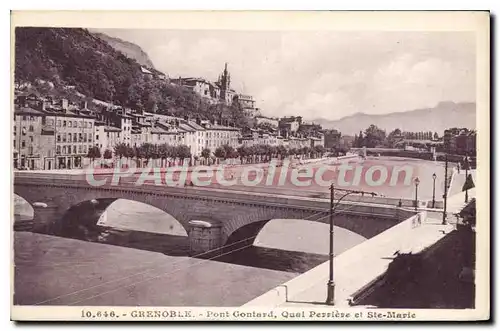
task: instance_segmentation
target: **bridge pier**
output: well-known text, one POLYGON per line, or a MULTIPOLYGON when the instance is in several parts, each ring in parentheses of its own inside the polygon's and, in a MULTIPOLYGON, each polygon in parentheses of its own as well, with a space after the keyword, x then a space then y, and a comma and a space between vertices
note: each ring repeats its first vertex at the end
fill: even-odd
POLYGON ((51 206, 45 203, 36 202, 32 205, 34 212, 34 216, 32 220, 28 220, 18 221, 14 223, 14 230, 21 231, 37 231, 47 229, 54 221, 58 217, 59 213, 58 210, 60 209, 56 206, 51 206))
POLYGON ((222 245, 222 224, 218 223, 213 223, 197 220, 193 220, 189 222, 189 231, 188 233, 190 245, 190 256, 201 256, 205 257, 218 255, 220 250, 219 249, 222 245))

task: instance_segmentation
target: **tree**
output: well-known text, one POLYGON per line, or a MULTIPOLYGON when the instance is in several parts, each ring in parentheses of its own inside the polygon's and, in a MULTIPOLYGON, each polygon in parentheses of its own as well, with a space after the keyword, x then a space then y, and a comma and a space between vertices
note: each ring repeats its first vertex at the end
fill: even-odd
POLYGON ((229 145, 226 144, 221 147, 225 150, 224 151, 225 158, 229 158, 233 157, 235 151, 233 147, 229 145))
POLYGON ((218 158, 223 159, 226 157, 226 153, 225 149, 222 146, 218 147, 215 151, 214 155, 218 158))
POLYGON ((191 152, 189 146, 185 145, 180 145, 176 147, 176 154, 182 161, 182 165, 184 161, 186 159, 190 159, 191 157, 191 152))
POLYGON ((91 146, 93 147, 89 148, 87 156, 89 158, 93 161, 97 158, 99 158, 101 157, 101 153, 99 148, 96 146, 91 146))
POLYGON ((208 164, 208 160, 211 154, 211 150, 209 148, 205 148, 201 151, 201 155, 206 161, 208 164))
POLYGON ((112 151, 109 149, 107 149, 105 150, 103 155, 104 159, 112 159, 113 155, 112 151))
POLYGON ((377 147, 377 146, 382 144, 385 141, 386 135, 385 131, 380 129, 376 126, 372 124, 365 131, 365 143, 364 145, 369 148, 377 147))
POLYGON ((248 157, 249 153, 249 148, 247 146, 243 145, 237 148, 238 156, 239 154, 241 164, 243 164, 243 160, 248 157))
POLYGON ((434 140, 438 140, 439 138, 439 136, 437 132, 434 132, 433 140, 434 138, 434 140))
POLYGON ((316 156, 322 156, 324 154, 325 150, 324 146, 322 145, 317 145, 313 147, 313 149, 316 154, 316 156))
POLYGON ((126 144, 124 143, 120 143, 116 145, 115 145, 114 149, 115 155, 117 155, 120 159, 123 157, 127 157, 127 152, 128 148, 126 144))
POLYGON ((397 143, 401 134, 401 130, 398 128, 389 133, 389 134, 387 138, 387 142, 389 146, 389 147, 393 147, 395 143, 397 143))

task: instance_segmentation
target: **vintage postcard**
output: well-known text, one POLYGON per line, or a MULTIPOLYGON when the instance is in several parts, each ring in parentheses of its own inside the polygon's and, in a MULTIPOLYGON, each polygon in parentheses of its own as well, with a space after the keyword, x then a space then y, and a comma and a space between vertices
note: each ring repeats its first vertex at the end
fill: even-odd
POLYGON ((482 321, 490 319, 490 213, 489 209, 490 19, 489 12, 184 12, 14 11, 12 15, 12 75, 11 146, 12 188, 11 319, 18 321, 402 321, 482 321))

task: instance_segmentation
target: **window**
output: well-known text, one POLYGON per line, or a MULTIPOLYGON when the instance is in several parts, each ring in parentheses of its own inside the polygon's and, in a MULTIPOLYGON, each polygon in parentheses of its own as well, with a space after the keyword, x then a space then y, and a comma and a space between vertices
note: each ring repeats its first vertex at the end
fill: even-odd
POLYGON ((84 133, 84 135, 83 142, 87 142, 87 133, 84 133))
POLYGON ((99 135, 96 135, 95 139, 98 140, 99 140, 99 135))
POLYGON ((75 133, 73 133, 73 142, 77 142, 77 134, 75 133))
POLYGON ((83 137, 82 133, 79 133, 78 137, 78 139, 79 137, 78 142, 82 142, 83 141, 83 137))
POLYGON ((25 136, 26 134, 26 127, 23 127, 22 130, 22 135, 25 136))
POLYGON ((60 154, 61 153, 61 149, 60 146, 56 146, 56 154, 60 154))
POLYGON ((26 141, 22 140, 21 147, 24 148, 25 148, 25 142, 26 141))
POLYGON ((80 121, 79 123, 79 127, 82 128, 83 128, 83 121, 80 121))
POLYGON ((61 142, 61 137, 59 133, 57 136, 57 142, 61 142))
POLYGON ((62 153, 65 154, 66 154, 66 148, 65 144, 62 148, 62 153))
POLYGON ((15 149, 16 145, 16 141, 14 138, 13 142, 13 146, 15 149))
POLYGON ((66 123, 67 125, 66 121, 63 121, 63 127, 66 127, 66 123))
POLYGON ((28 153, 29 155, 33 155, 33 148, 31 145, 28 149, 28 153))
POLYGON ((35 119, 35 117, 34 116, 30 116, 30 121, 34 121, 35 119))
POLYGON ((33 143, 34 139, 33 136, 28 137, 30 138, 30 142, 33 143))
POLYGON ((73 121, 73 126, 76 127, 77 127, 77 121, 75 121, 77 120, 73 121))
POLYGON ((81 154, 82 152, 82 145, 79 145, 78 148, 78 153, 81 154))
POLYGON ((26 121, 27 117, 26 116, 22 116, 22 120, 25 121, 26 121))
POLYGON ((72 123, 70 120, 68 123, 68 127, 72 127, 72 123))
POLYGON ((92 124, 93 123, 89 122, 89 128, 92 128, 92 124))
POLYGON ((88 124, 87 122, 84 122, 84 128, 87 128, 88 124))
POLYGON ((61 120, 57 120, 57 126, 60 127, 61 125, 61 120))
POLYGON ((76 145, 73 145, 73 154, 76 154, 77 152, 77 150, 76 145))
POLYGON ((72 135, 70 134, 68 134, 68 142, 71 142, 72 140, 72 135))

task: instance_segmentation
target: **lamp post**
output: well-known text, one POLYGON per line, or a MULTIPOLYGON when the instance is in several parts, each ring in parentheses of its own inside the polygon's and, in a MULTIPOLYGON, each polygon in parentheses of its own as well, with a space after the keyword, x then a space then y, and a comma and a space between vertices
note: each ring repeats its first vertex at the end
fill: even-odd
POLYGON ((338 191, 343 191, 345 192, 337 201, 334 205, 334 196, 335 190, 333 182, 330 186, 330 203, 329 218, 330 222, 329 243, 329 278, 327 284, 327 294, 326 305, 334 305, 335 288, 334 275, 334 219, 333 215, 340 202, 346 197, 351 194, 370 194, 373 196, 377 196, 377 194, 373 192, 355 191, 350 190, 338 189, 338 191))
POLYGON ((469 165, 468 156, 466 155, 464 159, 465 175, 465 181, 464 185, 466 186, 465 193, 465 203, 469 202, 468 201, 468 186, 467 188, 468 173, 469 165))
POLYGON ((415 211, 419 210, 418 209, 418 186, 420 182, 419 178, 417 176, 414 181, 415 187, 415 211))
POLYGON ((334 187, 333 182, 330 187, 330 208, 329 219, 330 223, 329 242, 329 279, 327 285, 327 295, 326 304, 330 305, 334 305, 334 294, 335 290, 334 275, 334 268, 333 264, 334 254, 333 246, 334 242, 334 224, 333 213, 334 207, 333 203, 334 199, 334 187))
POLYGON ((443 214, 442 225, 446 225, 447 223, 447 202, 448 184, 447 186, 448 178, 448 156, 446 152, 445 154, 445 168, 444 187, 443 200, 444 204, 443 209, 443 214))
POLYGON ((433 193, 432 204, 432 208, 435 208, 435 185, 437 176, 434 172, 432 176, 433 180, 433 193))

